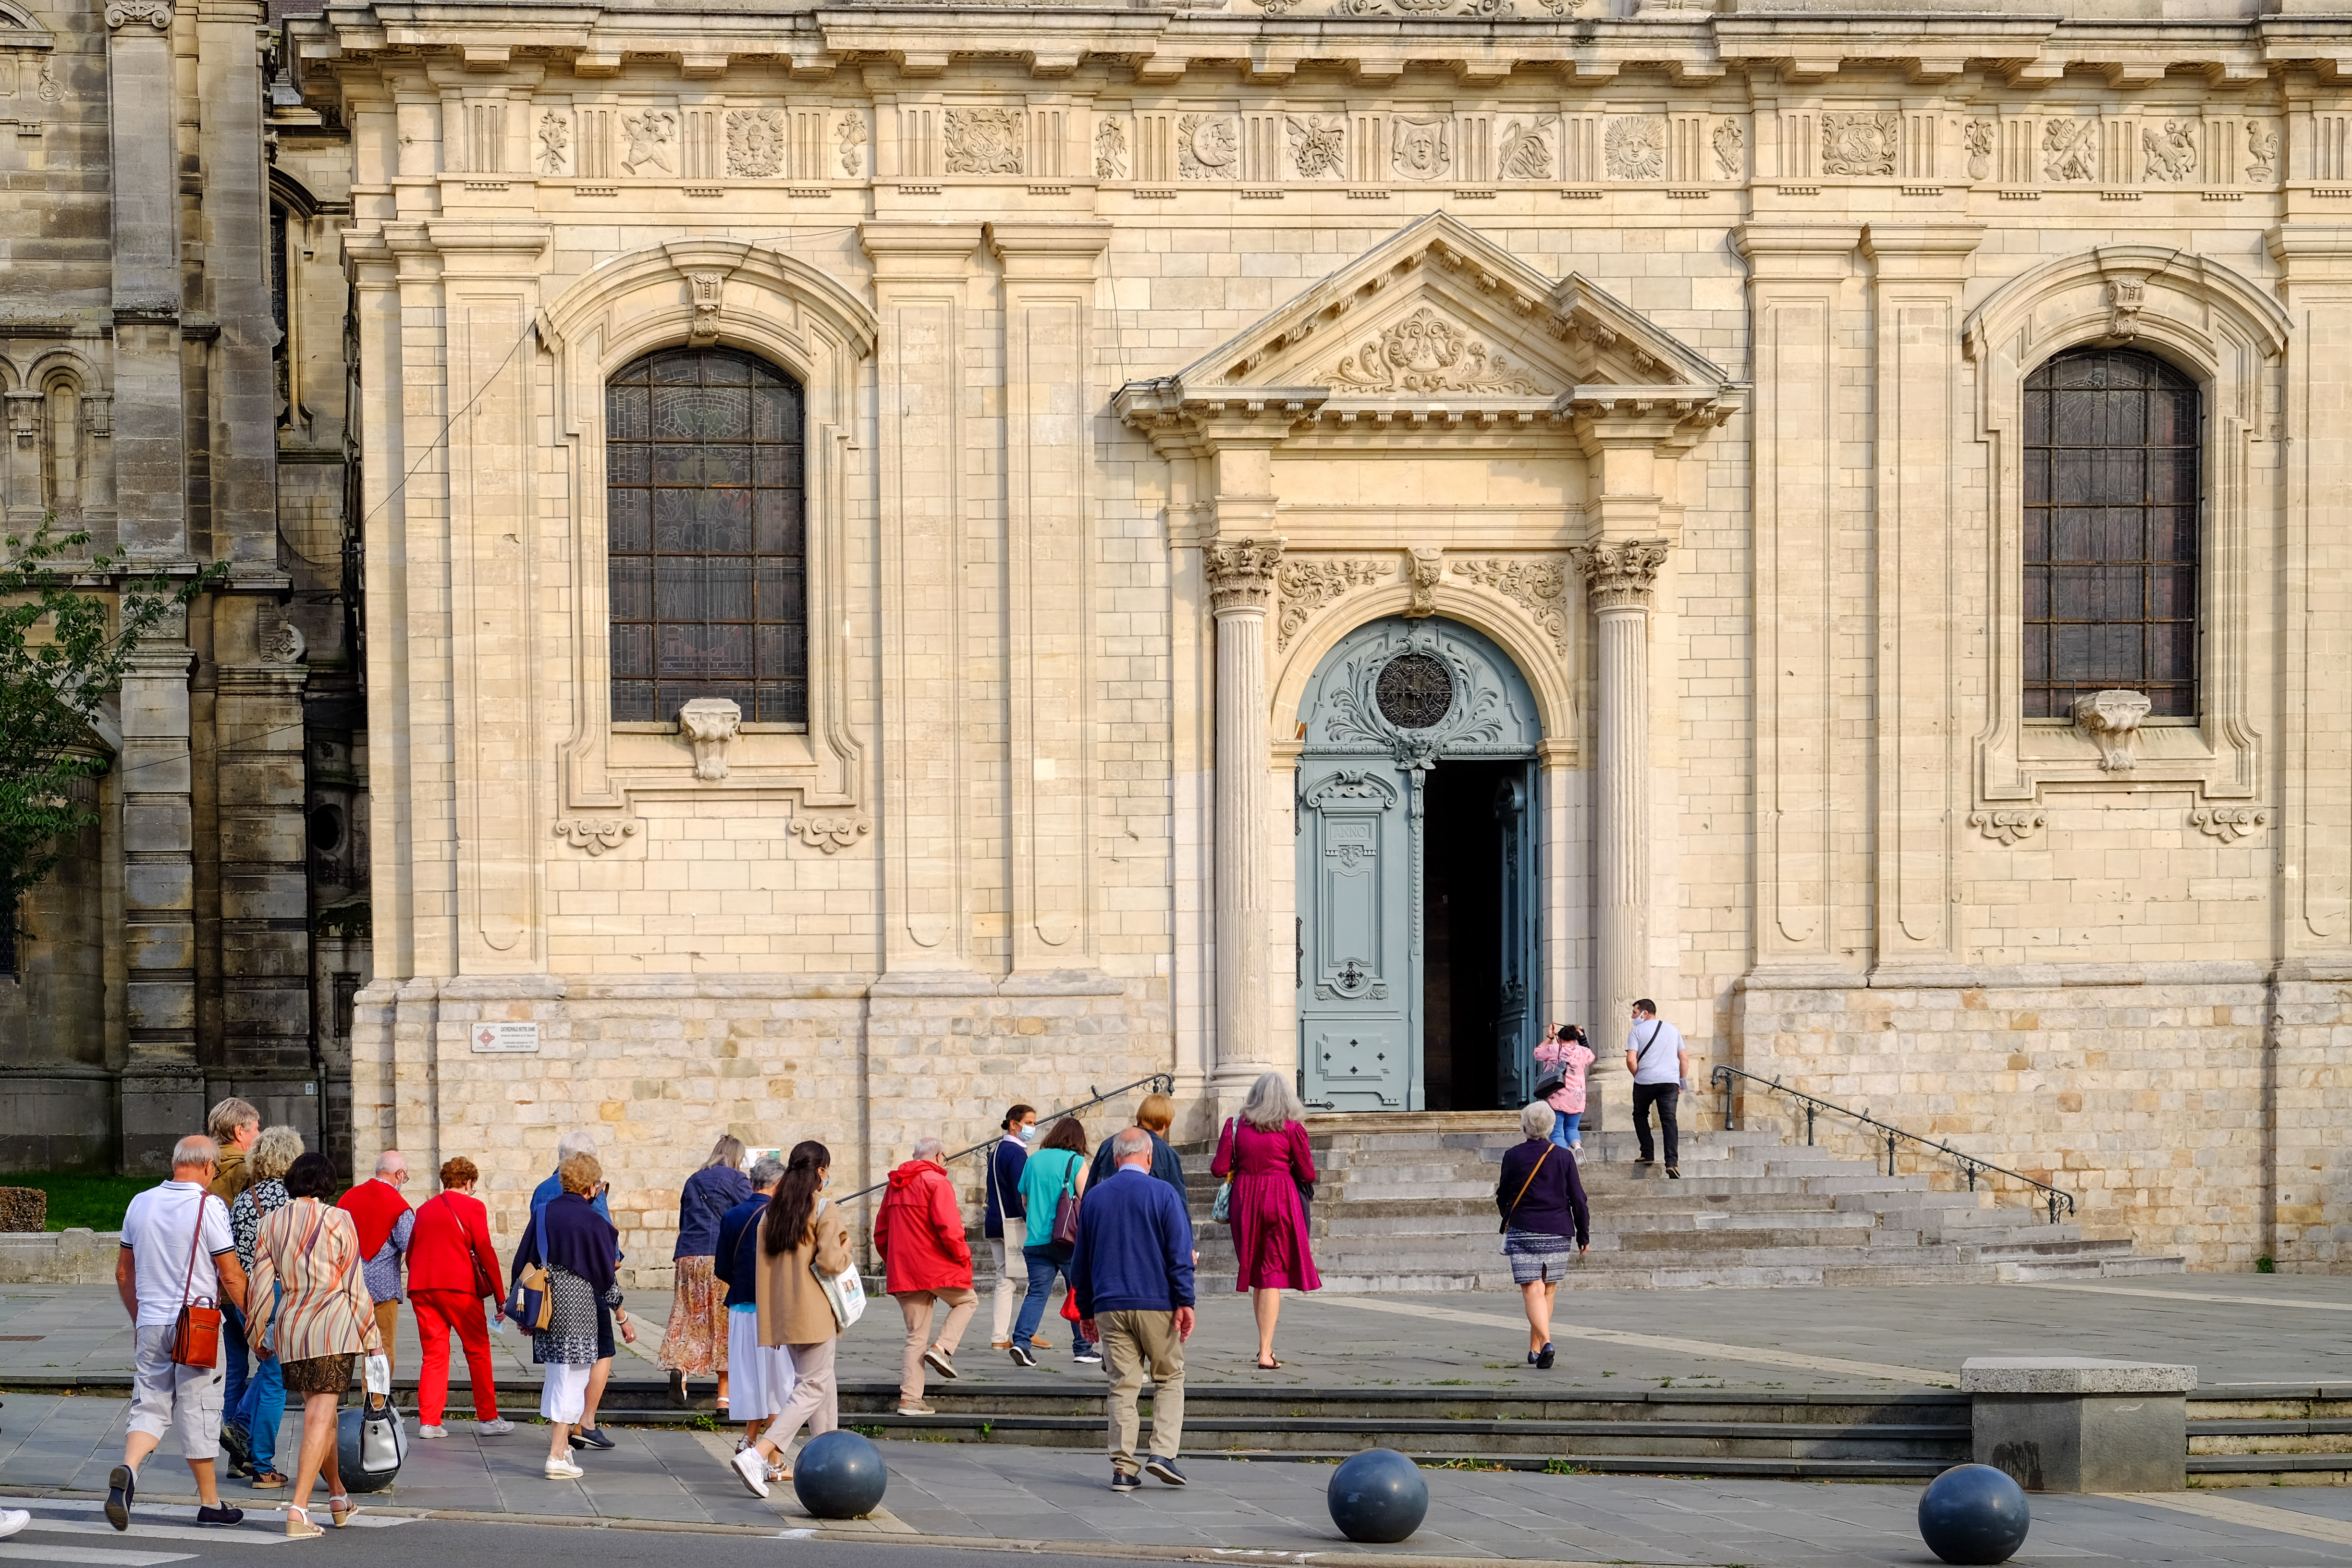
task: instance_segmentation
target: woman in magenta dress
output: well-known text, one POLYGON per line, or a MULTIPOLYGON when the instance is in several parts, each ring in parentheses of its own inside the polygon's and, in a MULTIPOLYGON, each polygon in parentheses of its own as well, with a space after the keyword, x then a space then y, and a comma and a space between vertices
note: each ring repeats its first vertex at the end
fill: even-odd
POLYGON ((1320 1282, 1309 1248, 1306 1200, 1317 1177, 1300 1104, 1285 1075, 1269 1071, 1257 1079, 1237 1114, 1223 1128, 1212 1173, 1231 1180, 1228 1211, 1238 1263, 1237 1289, 1250 1289, 1260 1342, 1256 1365, 1268 1371, 1280 1367, 1273 1344, 1282 1289, 1319 1289, 1320 1282))

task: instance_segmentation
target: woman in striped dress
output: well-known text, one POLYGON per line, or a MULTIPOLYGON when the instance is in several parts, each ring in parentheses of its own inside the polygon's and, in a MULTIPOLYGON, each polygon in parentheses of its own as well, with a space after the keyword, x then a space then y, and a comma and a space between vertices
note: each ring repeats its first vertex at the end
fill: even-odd
POLYGON ((384 1353, 373 1301, 362 1281, 359 1239, 352 1216, 326 1202, 339 1185, 327 1157, 312 1151, 297 1158, 284 1178, 291 1201, 264 1219, 256 1242, 256 1268, 248 1297, 262 1325, 256 1345, 262 1355, 278 1359, 286 1389, 304 1396, 303 1436, 285 1529, 289 1538, 312 1538, 323 1532, 311 1521, 309 1506, 312 1487, 323 1468, 333 1523, 341 1528, 357 1511, 343 1490, 337 1458, 338 1406, 358 1355, 384 1353))

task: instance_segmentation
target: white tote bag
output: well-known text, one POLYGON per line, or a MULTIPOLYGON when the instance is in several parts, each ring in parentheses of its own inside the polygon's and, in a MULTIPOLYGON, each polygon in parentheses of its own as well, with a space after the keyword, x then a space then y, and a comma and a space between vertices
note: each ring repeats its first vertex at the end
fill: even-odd
MULTIPOLYGON (((837 1274, 830 1274, 819 1268, 812 1259, 812 1273, 824 1294, 838 1324, 845 1330, 857 1321, 866 1309, 867 1300, 861 1277, 854 1264, 837 1274)), ((822 1216, 830 1200, 823 1200, 811 1223, 822 1216)))

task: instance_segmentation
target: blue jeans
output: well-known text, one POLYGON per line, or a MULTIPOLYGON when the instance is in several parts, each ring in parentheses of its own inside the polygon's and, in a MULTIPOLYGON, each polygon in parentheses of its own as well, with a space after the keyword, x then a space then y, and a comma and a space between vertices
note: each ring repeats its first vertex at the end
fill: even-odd
MULTIPOLYGON (((257 1360, 252 1375, 247 1379, 242 1405, 225 1405, 247 1433, 256 1474, 265 1473, 274 1468, 275 1447, 287 1406, 281 1358, 275 1356, 257 1360)), ((282 1302, 283 1291, 280 1286, 277 1295, 282 1302)))
POLYGON ((1582 1112, 1571 1113, 1557 1113, 1551 1137, 1552 1144, 1567 1150, 1579 1140, 1582 1112))
POLYGON ((249 1376, 251 1360, 246 1333, 244 1313, 234 1305, 224 1302, 222 1306, 222 1342, 226 1374, 223 1410, 233 1413, 240 1408, 249 1376))
MULTIPOLYGON (((1050 1291, 1057 1273, 1066 1287, 1070 1283, 1066 1265, 1024 1248, 1024 1257, 1027 1269, 1027 1289, 1013 1331, 1013 1344, 1026 1345, 1036 1331, 1050 1298, 1050 1291)), ((1072 1347, 1074 1354, 1087 1344, 1080 1325, 1072 1324, 1072 1347)))

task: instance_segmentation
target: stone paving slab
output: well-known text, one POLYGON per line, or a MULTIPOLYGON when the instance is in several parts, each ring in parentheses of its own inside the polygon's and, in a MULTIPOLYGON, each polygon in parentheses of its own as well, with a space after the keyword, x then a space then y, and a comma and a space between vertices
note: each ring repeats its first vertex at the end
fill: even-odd
MULTIPOLYGON (((1545 1386, 1594 1390, 1718 1387, 1784 1394, 1903 1386, 1895 1381, 1739 1358, 1742 1350, 1850 1363, 1957 1372, 1969 1356, 2055 1353, 2196 1364, 2205 1394, 2239 1387, 2352 1385, 2352 1298, 2339 1279, 2309 1276, 2185 1275, 2099 1284, 1562 1292, 1559 1324, 1716 1346, 1713 1352, 1559 1336, 1560 1363, 1545 1386)), ((1276 1346, 1286 1368, 1265 1373, 1254 1368, 1255 1336, 1245 1296, 1207 1300, 1187 1363, 1192 1383, 1259 1386, 1525 1386, 1538 1376, 1523 1367, 1524 1326, 1515 1296, 1465 1292, 1369 1298, 1287 1295, 1276 1346), (1443 1310, 1435 1319, 1371 1309, 1417 1305, 1443 1310)), ((127 1378, 132 1343, 128 1322, 110 1287, 0 1286, 0 1383, 71 1375, 127 1378)), ((1055 1346, 1028 1373, 989 1348, 985 1302, 958 1360, 971 1384, 1095 1385, 1101 1373, 1070 1361, 1066 1324, 1046 1319, 1055 1346)), ((839 1372, 844 1384, 896 1383, 903 1327, 893 1303, 878 1300, 843 1342, 839 1372)), ((652 1379, 669 1299, 657 1291, 632 1293, 642 1337, 617 1368, 621 1378, 652 1379)), ((527 1341, 494 1335, 500 1381, 536 1395, 527 1341)), ((412 1378, 419 1359, 411 1315, 402 1313, 398 1338, 401 1378, 412 1378)))
MULTIPOLYGON (((1067 1549, 1110 1545, 1203 1552, 1361 1552, 1387 1556, 1743 1565, 1752 1568, 1877 1568, 1933 1563, 1916 1535, 1916 1485, 1779 1482, 1425 1469, 1432 1506, 1421 1531, 1397 1547, 1350 1546, 1330 1527, 1323 1500, 1328 1466, 1188 1460, 1192 1486, 1112 1495, 1101 1456, 986 1446, 885 1442, 892 1479, 884 1511, 851 1531, 903 1540, 977 1540, 1067 1549)), ((582 1482, 551 1482, 541 1475, 544 1431, 529 1426, 501 1439, 462 1435, 416 1445, 399 1486, 371 1500, 372 1508, 484 1516, 560 1517, 781 1531, 837 1529, 809 1519, 783 1487, 767 1502, 752 1498, 723 1469, 724 1436, 676 1429, 615 1430, 615 1451, 584 1456, 582 1482)), ((2017 1563, 2110 1563, 2226 1565, 2230 1568, 2352 1568, 2352 1492, 2296 1489, 2255 1489, 2153 1498, 2035 1497, 2033 1533, 2017 1563)), ((0 1422, 0 1491, 100 1492, 120 1451, 124 1400, 18 1394, 0 1422)), ((142 1497, 152 1504, 177 1496, 188 1484, 175 1460, 157 1459, 142 1497)), ((278 1500, 231 1484, 230 1500, 260 1509, 278 1500)))

